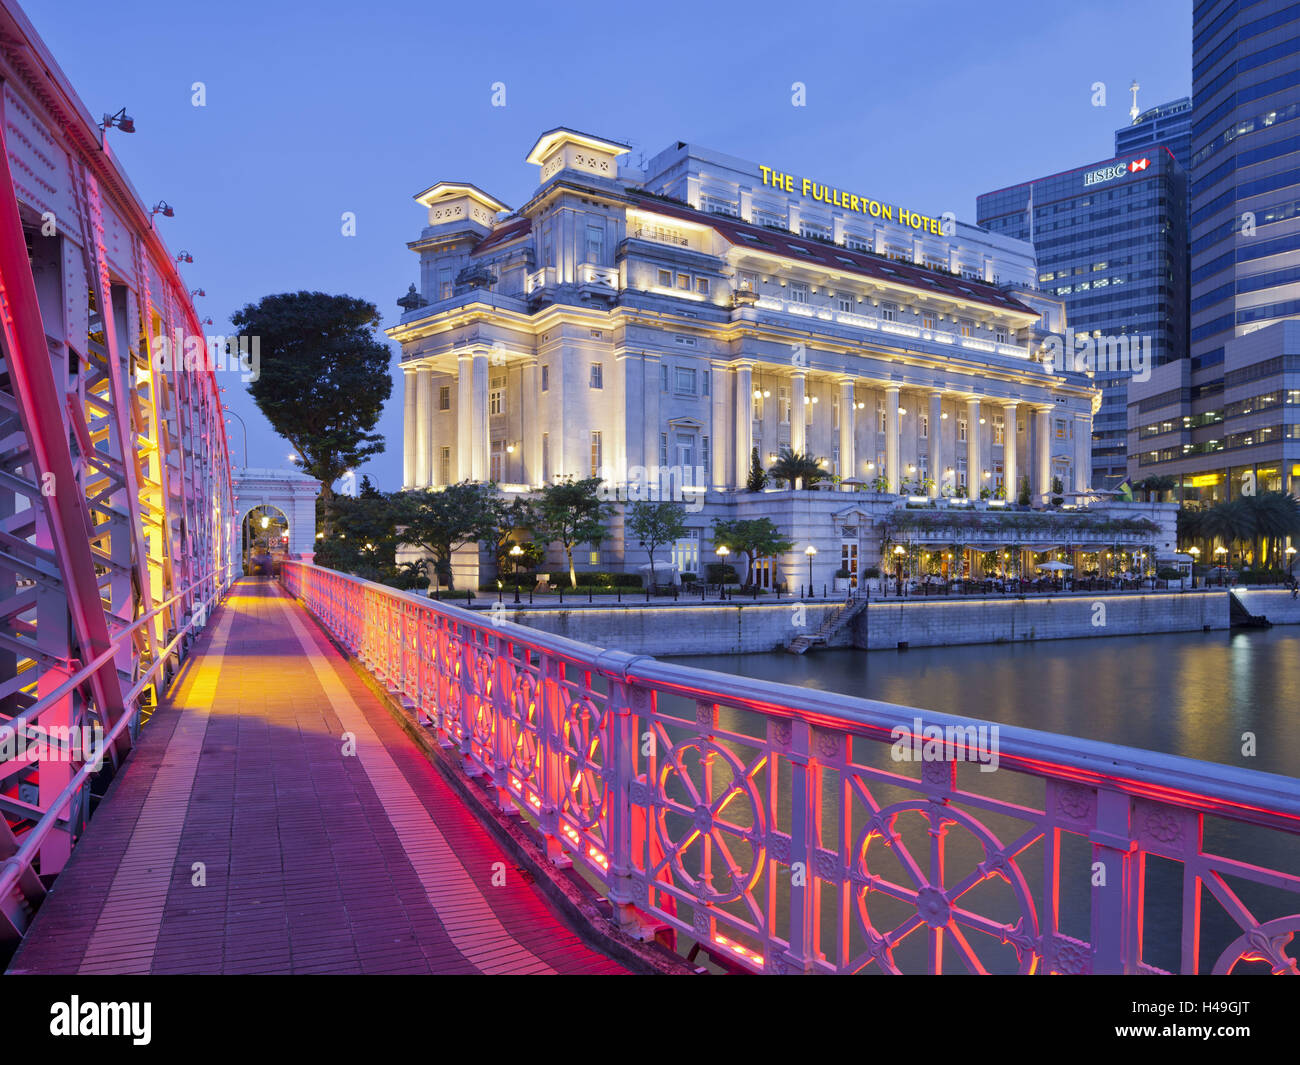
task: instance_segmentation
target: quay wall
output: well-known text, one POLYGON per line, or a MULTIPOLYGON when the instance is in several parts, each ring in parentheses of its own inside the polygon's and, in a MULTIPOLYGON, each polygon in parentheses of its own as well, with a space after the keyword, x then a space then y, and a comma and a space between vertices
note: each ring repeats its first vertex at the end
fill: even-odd
MULTIPOLYGON (((1229 628, 1229 600, 1225 590, 1160 593, 1079 595, 1018 599, 873 600, 857 619, 833 635, 827 646, 881 649, 1053 639, 1119 636, 1229 628)), ((505 619, 546 632, 603 647, 656 656, 766 652, 779 649, 798 635, 816 633, 835 604, 785 602, 708 604, 608 605, 506 609, 505 619)), ((1271 600, 1255 613, 1282 613, 1282 603, 1271 600)), ((1285 596, 1300 624, 1300 602, 1292 603, 1287 592, 1285 596)))

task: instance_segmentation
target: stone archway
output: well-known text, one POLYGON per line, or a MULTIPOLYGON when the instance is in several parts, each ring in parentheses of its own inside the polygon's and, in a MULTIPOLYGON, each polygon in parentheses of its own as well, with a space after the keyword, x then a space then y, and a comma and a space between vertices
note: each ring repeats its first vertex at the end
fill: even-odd
POLYGON ((314 558, 316 501, 321 487, 319 482, 296 469, 244 468, 235 471, 234 486, 237 520, 236 529, 241 531, 249 514, 262 508, 271 508, 283 515, 287 526, 287 542, 284 546, 284 556, 309 562, 314 558))

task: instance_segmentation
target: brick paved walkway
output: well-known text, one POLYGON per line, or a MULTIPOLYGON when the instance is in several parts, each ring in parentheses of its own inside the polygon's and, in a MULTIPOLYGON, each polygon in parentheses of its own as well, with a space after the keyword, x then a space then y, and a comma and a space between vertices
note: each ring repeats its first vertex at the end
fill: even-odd
POLYGON ((10 965, 11 973, 622 973, 624 968, 586 946, 554 913, 303 611, 274 584, 244 578, 210 622, 176 690, 147 724, 125 771, 116 779, 10 965), (352 735, 356 754, 345 755, 345 733, 352 735))

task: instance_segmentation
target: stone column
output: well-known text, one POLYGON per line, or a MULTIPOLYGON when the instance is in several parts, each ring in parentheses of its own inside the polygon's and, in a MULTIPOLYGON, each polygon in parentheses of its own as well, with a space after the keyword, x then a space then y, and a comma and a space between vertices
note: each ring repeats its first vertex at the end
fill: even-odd
POLYGON ((1017 463, 1017 451, 1018 435, 1017 428, 1018 406, 1016 402, 1007 403, 1003 406, 1005 422, 1003 451, 1004 479, 1007 489, 1007 499, 1013 503, 1017 499, 1019 489, 1017 463))
POLYGON ((854 381, 853 377, 844 377, 839 380, 839 417, 840 421, 839 432, 840 463, 839 470, 841 477, 856 477, 854 381))
POLYGON ((934 484, 929 491, 929 497, 934 498, 940 497, 943 474, 942 419, 942 392, 934 391, 929 394, 929 418, 928 451, 929 471, 934 484))
POLYGON ((403 433, 403 489, 415 488, 415 466, 417 433, 416 422, 417 400, 417 382, 414 369, 403 366, 404 408, 403 433))
POLYGON ((1051 481, 1051 407, 1039 407, 1034 410, 1036 431, 1034 473, 1031 482, 1034 495, 1034 502, 1039 503, 1050 493, 1051 481))
POLYGON ((885 468, 884 475, 888 482, 888 491, 895 493, 901 492, 899 445, 899 420, 900 386, 888 383, 884 388, 885 420, 885 468))
POLYGON ((489 474, 489 459, 490 441, 488 415, 488 401, 489 379, 488 353, 482 350, 474 352, 472 362, 472 402, 471 479, 475 481, 487 481, 489 474))
POLYGON ((968 439, 967 444, 968 495, 972 499, 979 498, 980 490, 986 485, 982 476, 982 468, 980 442, 981 438, 979 421, 980 413, 980 402, 978 398, 967 398, 968 439))
POLYGON ((425 487, 432 484, 432 458, 433 452, 432 429, 432 368, 423 364, 416 369, 415 408, 415 448, 413 472, 415 487, 425 487))
POLYGON ((522 454, 520 458, 522 471, 521 481, 529 486, 541 483, 541 444, 542 420, 538 403, 540 383, 539 365, 536 358, 531 358, 522 366, 521 381, 521 395, 518 401, 522 417, 521 442, 522 454))
POLYGON ((1091 418, 1088 414, 1076 413, 1073 421, 1075 461, 1074 459, 1075 482, 1073 487, 1074 491, 1087 491, 1091 486, 1091 418))
POLYGON ((790 446, 792 451, 798 453, 806 450, 806 425, 807 413, 805 409, 805 394, 806 373, 800 369, 792 374, 791 383, 792 407, 790 429, 790 446))
POLYGON ((475 425, 473 417, 473 387, 472 372, 473 356, 467 352, 458 353, 457 394, 457 403, 455 412, 457 445, 456 462, 458 482, 472 479, 472 467, 473 433, 475 425))
MULTIPOLYGON (((744 488, 748 477, 752 445, 752 421, 753 401, 752 364, 745 363, 736 366, 734 375, 735 381, 734 419, 735 425, 735 488, 744 488)), ((717 440, 716 447, 721 450, 722 440, 717 440)))

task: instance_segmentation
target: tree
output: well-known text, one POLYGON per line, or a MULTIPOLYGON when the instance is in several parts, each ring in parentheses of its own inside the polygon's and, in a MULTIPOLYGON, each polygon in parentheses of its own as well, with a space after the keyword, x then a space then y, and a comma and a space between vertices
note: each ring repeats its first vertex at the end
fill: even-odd
POLYGON ((1030 506, 1031 496, 1030 482, 1028 476, 1022 476, 1019 487, 1017 501, 1020 506, 1030 506))
POLYGON ((420 563, 397 563, 396 558, 397 547, 406 539, 402 531, 409 516, 409 500, 401 493, 386 494, 379 491, 365 478, 357 497, 336 496, 331 500, 325 530, 316 541, 314 561, 318 565, 401 588, 424 588, 430 583, 420 563))
POLYGON ((788 483, 793 487, 809 488, 829 476, 821 461, 808 452, 794 452, 790 447, 784 447, 768 472, 774 480, 788 483))
POLYGON ((563 547, 568 564, 572 588, 577 586, 576 574, 573 558, 573 547, 579 543, 599 544, 608 534, 603 524, 613 508, 599 500, 597 492, 602 482, 601 478, 594 477, 576 481, 571 477, 543 486, 536 501, 537 513, 535 531, 546 543, 559 543, 563 547))
POLYGON ((631 505, 628 510, 626 525, 627 532, 637 538, 637 542, 648 551, 652 584, 656 583, 655 560, 654 553, 660 545, 675 542, 686 534, 685 507, 680 503, 664 501, 660 502, 638 502, 631 505))
POLYGON ((493 553, 498 573, 513 565, 508 554, 513 543, 512 539, 518 530, 532 534, 537 518, 535 509, 530 500, 519 496, 509 499, 499 496, 493 498, 490 503, 493 527, 492 535, 488 538, 493 548, 493 553))
POLYGON ((247 388, 263 415, 303 458, 303 469, 322 483, 321 497, 327 513, 335 481, 370 456, 384 451, 383 436, 373 431, 392 388, 389 346, 374 334, 381 321, 377 308, 367 301, 347 296, 302 291, 268 296, 235 312, 230 320, 244 334, 258 338, 260 362, 247 388))
POLYGON ((1152 475, 1136 483, 1134 487, 1146 493, 1146 501, 1155 502, 1160 494, 1175 489, 1177 485, 1176 479, 1169 475, 1152 475))
POLYGON ((451 565, 452 555, 462 547, 495 538, 498 519, 496 490, 489 485, 470 482, 463 482, 435 492, 417 491, 402 493, 409 505, 403 539, 407 542, 424 548, 432 554, 435 571, 441 584, 454 591, 454 579, 451 565))
POLYGON ((769 518, 746 520, 713 520, 713 539, 715 546, 725 546, 733 553, 738 552, 745 555, 747 564, 745 586, 751 585, 755 560, 760 557, 770 557, 788 552, 793 546, 793 542, 781 536, 779 530, 769 518))
POLYGON ((750 468, 746 484, 746 490, 752 492, 761 492, 769 482, 768 474, 763 470, 758 447, 752 447, 751 452, 751 459, 750 468))

